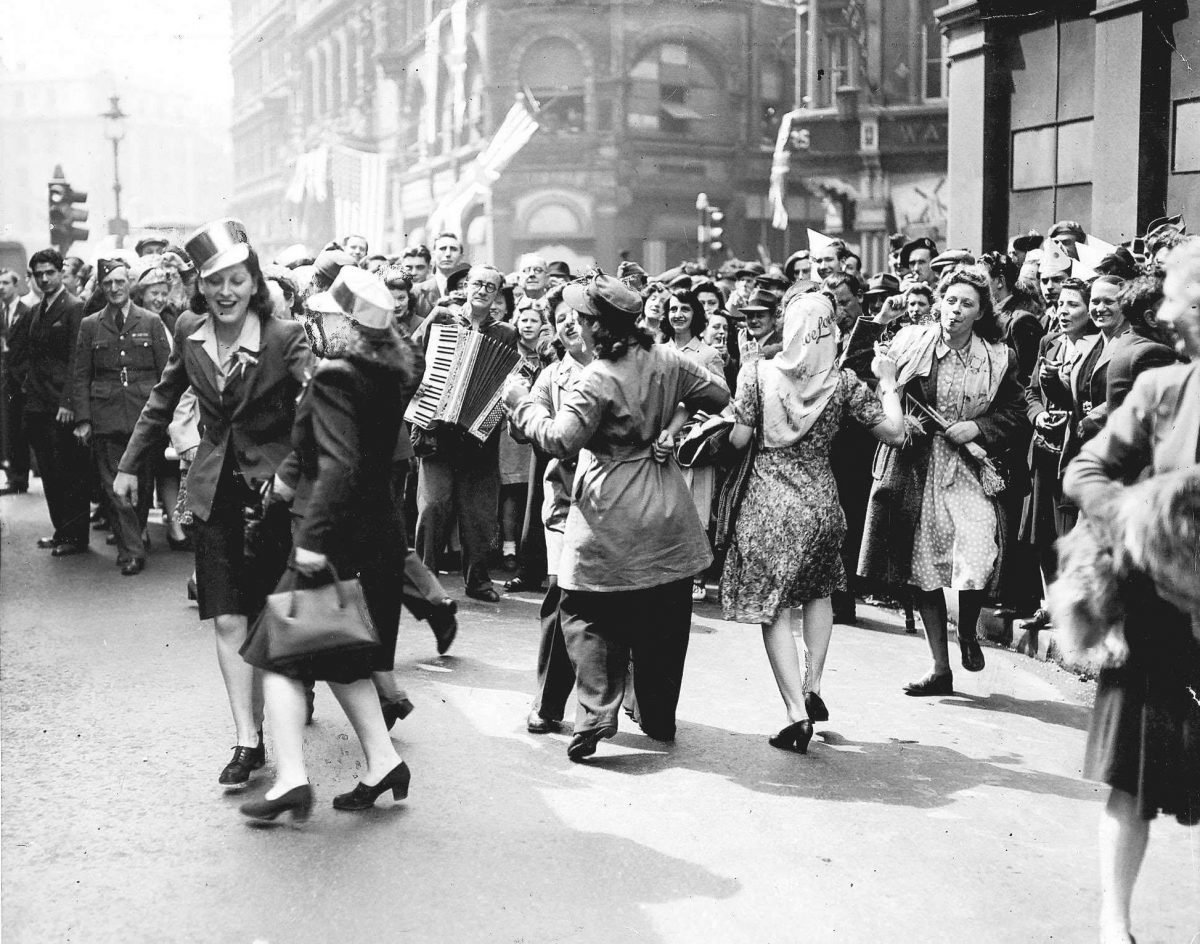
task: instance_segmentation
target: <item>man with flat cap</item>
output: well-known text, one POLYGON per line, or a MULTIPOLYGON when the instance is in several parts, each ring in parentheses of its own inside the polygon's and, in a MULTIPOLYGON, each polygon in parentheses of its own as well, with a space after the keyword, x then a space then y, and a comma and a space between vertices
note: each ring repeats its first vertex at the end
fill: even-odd
POLYGON ((139 574, 144 567, 147 553, 143 537, 153 492, 153 464, 145 460, 137 470, 138 494, 136 506, 113 496, 113 485, 120 461, 142 411, 166 365, 171 349, 166 329, 159 316, 130 302, 130 270, 122 259, 100 259, 97 264, 97 280, 107 302, 104 308, 81 321, 72 369, 75 435, 81 444, 91 444, 101 484, 111 508, 111 522, 118 549, 117 563, 125 577, 139 574))

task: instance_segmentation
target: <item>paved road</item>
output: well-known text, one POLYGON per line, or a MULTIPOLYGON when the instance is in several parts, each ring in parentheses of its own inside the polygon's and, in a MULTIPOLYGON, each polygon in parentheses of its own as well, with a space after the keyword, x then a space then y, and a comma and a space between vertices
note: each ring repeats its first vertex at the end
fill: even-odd
MULTIPOLYGON (((353 816, 331 810, 328 799, 357 779, 359 758, 353 736, 326 689, 318 691, 317 720, 307 740, 319 809, 305 829, 248 829, 214 780, 233 742, 210 633, 183 598, 188 556, 156 550, 145 575, 121 578, 110 547, 61 561, 30 548, 46 524, 40 495, 0 499, 4 530, 0 579, 0 680, 3 694, 2 931, 5 942, 512 942, 1084 942, 1096 939, 1095 829, 1102 791, 1078 778, 1087 712, 1024 658, 988 649, 988 668, 977 677, 960 673, 960 695, 927 702, 904 697, 899 685, 924 669, 923 643, 900 632, 890 614, 875 612, 865 626, 837 629, 824 690, 832 714, 805 758, 772 750, 764 738, 784 721, 756 629, 720 622, 711 604, 696 611, 676 744, 670 751, 626 729, 586 766, 566 761, 566 736, 534 737, 523 731, 536 642, 534 597, 513 597, 494 607, 468 603, 453 654, 438 659, 423 623, 403 630, 397 663, 418 710, 393 731, 415 777, 408 802, 353 816)), ((1200 831, 1159 822, 1136 900, 1139 942, 1184 943, 1200 928, 1200 831)))

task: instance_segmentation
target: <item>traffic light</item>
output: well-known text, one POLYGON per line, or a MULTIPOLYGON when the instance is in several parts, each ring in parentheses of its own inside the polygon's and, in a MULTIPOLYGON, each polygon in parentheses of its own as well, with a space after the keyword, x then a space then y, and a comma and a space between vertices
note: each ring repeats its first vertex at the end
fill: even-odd
POLYGON ((56 167, 55 177, 48 185, 48 205, 50 236, 50 241, 64 256, 74 242, 88 240, 89 231, 75 224, 87 221, 88 211, 83 205, 87 199, 87 193, 73 190, 63 176, 61 167, 56 167))
POLYGON ((718 207, 713 206, 708 209, 708 253, 713 256, 724 256, 726 249, 726 245, 724 237, 724 212, 718 207))

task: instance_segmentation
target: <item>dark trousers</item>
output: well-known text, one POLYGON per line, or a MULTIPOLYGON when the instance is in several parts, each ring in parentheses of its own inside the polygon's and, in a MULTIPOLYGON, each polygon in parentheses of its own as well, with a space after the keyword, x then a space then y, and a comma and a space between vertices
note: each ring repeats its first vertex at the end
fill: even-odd
MULTIPOLYGON (((0 459, 5 465, 8 485, 20 488, 27 487, 30 469, 30 445, 25 431, 24 412, 25 397, 5 363, 0 369, 0 459)), ((0 355, 6 360, 9 355, 0 355)))
POLYGON ((130 434, 92 436, 92 450, 113 533, 117 543, 119 561, 124 562, 133 559, 145 559, 146 551, 143 536, 153 495, 154 476, 148 462, 138 470, 138 499, 136 507, 116 498, 113 491, 113 483, 118 470, 118 464, 129 441, 130 434))
POLYGON ((524 522, 518 554, 518 568, 515 576, 531 587, 539 587, 547 574, 547 556, 544 527, 542 521, 542 508, 544 497, 544 478, 548 457, 535 449, 531 465, 531 477, 529 482, 524 522))
POLYGON ((672 740, 675 733, 675 716, 689 640, 692 607, 691 577, 655 587, 629 591, 603 592, 563 590, 560 605, 563 636, 575 672, 578 707, 575 734, 615 727, 625 693, 630 654, 637 668, 633 681, 642 730, 658 740, 672 740))
POLYGON ((404 562, 404 573, 401 591, 403 604, 416 619, 427 620, 435 607, 449 596, 435 574, 427 567, 414 551, 408 550, 404 562))
POLYGON ((421 458, 417 498, 416 551, 428 568, 437 570, 439 556, 446 546, 452 522, 457 518, 462 549, 463 571, 467 590, 478 590, 491 587, 488 559, 495 538, 499 493, 499 470, 494 457, 484 456, 482 463, 460 463, 436 457, 421 458))
POLYGON ((52 413, 25 413, 25 429, 38 464, 55 538, 82 546, 87 546, 90 532, 89 473, 89 454, 87 449, 78 443, 70 426, 58 423, 52 413))
POLYGON ((551 577, 548 589, 543 600, 539 616, 541 630, 537 666, 537 681, 532 707, 534 712, 546 720, 559 721, 563 719, 566 702, 575 684, 575 674, 567 648, 563 632, 560 604, 562 593, 555 577, 551 577))

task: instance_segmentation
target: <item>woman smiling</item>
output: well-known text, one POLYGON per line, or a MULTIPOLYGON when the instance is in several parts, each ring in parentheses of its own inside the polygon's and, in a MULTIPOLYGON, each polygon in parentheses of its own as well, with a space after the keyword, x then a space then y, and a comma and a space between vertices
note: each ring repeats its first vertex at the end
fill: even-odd
POLYGON ((297 396, 310 373, 313 360, 301 324, 273 319, 270 296, 257 257, 240 222, 224 218, 193 232, 185 247, 199 269, 199 280, 188 311, 177 320, 173 352, 136 425, 113 485, 118 500, 137 501, 137 477, 133 473, 163 441, 176 405, 190 385, 198 401, 203 437, 187 478, 188 506, 196 522, 196 566, 200 619, 214 621, 219 661, 238 737, 233 756, 218 778, 224 787, 245 787, 253 770, 263 767, 261 678, 238 654, 246 636, 248 618, 256 614, 278 574, 255 574, 245 566, 244 511, 258 505, 258 491, 288 454, 297 396))

